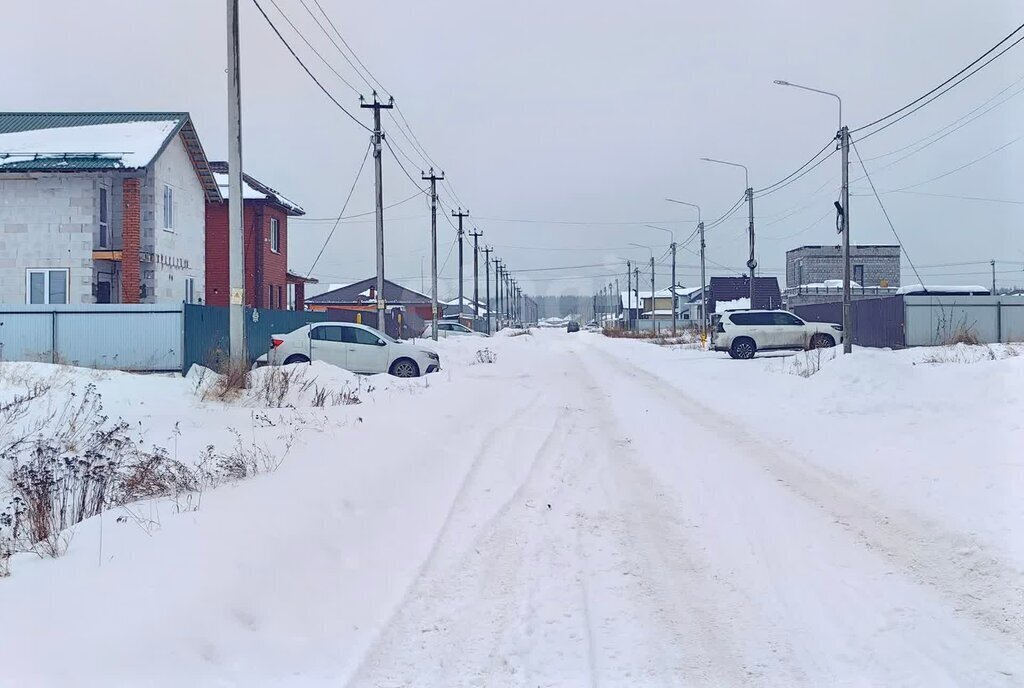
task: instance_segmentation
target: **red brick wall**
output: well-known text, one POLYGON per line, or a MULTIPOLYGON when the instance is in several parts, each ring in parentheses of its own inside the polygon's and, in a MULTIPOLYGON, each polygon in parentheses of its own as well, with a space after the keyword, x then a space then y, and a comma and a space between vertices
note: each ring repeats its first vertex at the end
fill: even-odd
POLYGON ((136 178, 127 178, 122 180, 122 218, 122 272, 121 279, 122 289, 121 302, 127 304, 138 304, 140 295, 140 243, 141 225, 140 180, 136 178))
MULTIPOLYGON (((274 286, 273 305, 275 309, 286 307, 287 301, 286 281, 287 265, 287 215, 277 207, 267 203, 246 201, 243 213, 243 229, 245 237, 245 247, 246 305, 258 308, 270 308, 268 287, 274 286), (272 217, 278 219, 280 224, 280 253, 271 252, 270 237, 270 221, 272 217), (278 286, 281 294, 281 305, 278 304, 278 286)), ((222 306, 228 305, 230 295, 228 241, 228 204, 224 202, 206 204, 206 304, 222 306)))

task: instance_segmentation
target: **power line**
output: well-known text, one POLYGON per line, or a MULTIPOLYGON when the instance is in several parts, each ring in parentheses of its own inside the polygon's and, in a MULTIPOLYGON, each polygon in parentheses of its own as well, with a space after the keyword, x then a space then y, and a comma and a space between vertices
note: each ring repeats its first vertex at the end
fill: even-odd
POLYGON ((759 194, 755 191, 755 198, 762 198, 778 191, 794 183, 821 165, 832 157, 838 151, 834 148, 830 153, 783 184, 773 187, 766 187, 768 190, 762 190, 759 194))
POLYGON ((1024 138, 1024 134, 1011 140, 977 158, 954 169, 921 182, 886 191, 886 193, 900 192, 933 182, 972 166, 977 163, 1001 151, 1024 138))
POLYGON ((354 122, 359 126, 365 130, 372 133, 371 129, 363 123, 341 104, 326 88, 308 68, 277 28, 257 0, 252 0, 254 4, 271 28, 281 42, 306 73, 327 97, 354 122))
POLYGON ((349 65, 363 81, 371 91, 375 90, 373 86, 363 75, 326 29, 318 18, 313 12, 307 4, 305 0, 299 0, 302 6, 324 34, 349 65))
POLYGON ((318 0, 314 0, 315 4, 336 34, 342 43, 351 53, 353 57, 360 66, 373 81, 377 86, 379 90, 390 97, 392 96, 375 77, 360 59, 355 51, 351 48, 327 13, 323 8, 318 0))
POLYGON ((898 189, 890 191, 882 191, 881 194, 892 193, 898 193, 963 200, 1007 204, 1024 205, 1024 200, 1001 199, 995 198, 968 196, 952 194, 933 193, 920 191, 915 191, 904 189, 898 189))
POLYGON ((656 224, 686 224, 697 223, 693 220, 649 220, 627 221, 586 221, 564 220, 523 219, 487 217, 477 216, 476 219, 494 222, 531 224, 553 224, 560 225, 599 226, 626 226, 656 224))
POLYGON ((922 286, 924 283, 917 269, 914 265, 887 212, 860 155, 855 142, 851 140, 851 144, 860 164, 871 187, 877 201, 897 241, 919 281, 922 286))
POLYGON ((316 48, 305 36, 302 32, 292 21, 275 0, 269 0, 270 2, 298 36, 332 73, 336 76, 358 96, 361 93, 340 73, 332 65, 316 48))
MULTIPOLYGON (((290 219, 290 222, 300 221, 309 222, 333 222, 338 219, 334 217, 295 217, 290 219)), ((408 202, 422 195, 423 191, 417 191, 416 193, 402 200, 386 205, 383 209, 389 209, 408 202)), ((346 220, 365 217, 375 215, 376 211, 366 211, 366 212, 345 216, 340 219, 346 220)), ((405 218, 392 218, 392 220, 405 219, 420 219, 425 216, 412 216, 405 218)))
POLYGON ((778 186, 782 185, 789 180, 795 181, 793 177, 799 173, 806 167, 811 164, 824 152, 833 144, 834 138, 828 141, 814 156, 791 173, 785 177, 770 185, 754 191, 755 195, 758 194, 766 195, 765 192, 778 186))
POLYGON ((345 200, 336 222, 329 233, 309 270, 308 275, 312 273, 326 248, 334 233, 340 223, 348 204, 351 199, 358 181, 364 168, 372 146, 368 146, 348 194, 345 200))
MULTIPOLYGON (((851 133, 855 133, 885 121, 914 106, 949 84, 990 55, 1024 28, 1024 24, 1021 24, 1001 40, 980 56, 955 74, 934 88, 898 109, 872 122, 852 130, 851 133)), ((962 83, 1020 42, 1024 37, 1022 36, 979 68, 937 95, 923 104, 882 127, 862 137, 861 140, 880 131, 897 122, 938 98, 952 88, 962 83)))
POLYGON ((970 116, 977 112, 1014 86, 1024 81, 1024 77, 1021 77, 988 99, 957 119, 926 136, 914 142, 880 155, 865 158, 865 162, 875 161, 907 150, 934 137, 939 136, 914 152, 917 152, 940 140, 998 108, 1024 92, 1024 88, 1019 89, 1006 98, 973 117, 970 116))

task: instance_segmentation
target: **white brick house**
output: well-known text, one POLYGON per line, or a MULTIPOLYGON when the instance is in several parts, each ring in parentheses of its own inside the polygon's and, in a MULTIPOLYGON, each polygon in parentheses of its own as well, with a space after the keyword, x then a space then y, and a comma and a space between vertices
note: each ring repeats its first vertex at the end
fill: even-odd
POLYGON ((221 200, 220 192, 188 113, 0 113, 0 303, 19 304, 143 303, 200 302, 205 291, 205 202, 221 200))

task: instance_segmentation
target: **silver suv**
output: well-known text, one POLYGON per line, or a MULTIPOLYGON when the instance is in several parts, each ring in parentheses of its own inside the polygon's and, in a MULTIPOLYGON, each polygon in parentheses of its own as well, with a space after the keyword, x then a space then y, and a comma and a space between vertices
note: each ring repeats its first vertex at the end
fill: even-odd
POLYGON ((782 350, 805 350, 832 347, 843 342, 844 332, 840 324, 807 322, 787 311, 756 310, 729 311, 718 319, 713 342, 714 350, 728 352, 731 357, 737 359, 748 359, 753 357, 757 351, 782 350))

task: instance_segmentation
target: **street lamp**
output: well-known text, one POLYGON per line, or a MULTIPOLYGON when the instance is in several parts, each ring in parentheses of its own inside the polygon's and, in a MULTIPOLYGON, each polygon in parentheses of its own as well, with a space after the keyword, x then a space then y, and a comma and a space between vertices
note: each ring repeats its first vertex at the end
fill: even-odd
POLYGON ((680 200, 670 199, 664 199, 667 201, 695 208, 698 214, 698 222, 697 229, 699 234, 700 242, 701 277, 702 293, 702 326, 705 340, 707 336, 708 322, 706 292, 705 261, 705 253, 704 224, 701 218, 701 210, 699 205, 680 200))
MULTIPOLYGON (((653 248, 649 246, 636 243, 630 243, 630 246, 646 249, 650 252, 651 284, 651 309, 652 333, 657 331, 655 291, 655 262, 653 256, 653 248)), ((638 300, 639 298, 639 288, 638 290, 638 300)))
POLYGON ((755 271, 757 264, 755 257, 755 242, 753 204, 753 190, 750 186, 749 181, 749 173, 747 167, 741 164, 712 158, 702 157, 701 160, 704 161, 743 168, 745 175, 745 183, 746 187, 745 194, 748 205, 748 224, 749 246, 749 256, 746 265, 750 271, 749 294, 750 308, 755 308, 755 271))
POLYGON ((831 92, 795 84, 781 80, 774 80, 775 85, 786 86, 833 97, 838 101, 839 129, 836 136, 840 143, 842 154, 842 185, 840 215, 843 252, 843 321, 844 339, 843 350, 844 354, 852 353, 851 290, 851 272, 849 226, 849 151, 850 141, 848 127, 843 124, 842 111, 842 99, 838 94, 831 92))

